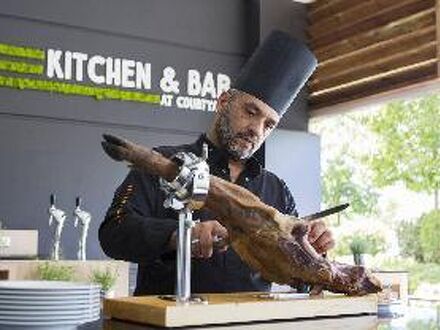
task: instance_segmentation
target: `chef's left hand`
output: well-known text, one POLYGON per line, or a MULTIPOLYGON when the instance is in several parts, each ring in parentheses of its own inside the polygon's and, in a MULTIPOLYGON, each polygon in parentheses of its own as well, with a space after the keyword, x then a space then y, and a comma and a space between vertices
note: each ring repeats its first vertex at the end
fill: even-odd
POLYGON ((314 220, 309 223, 310 227, 308 238, 309 243, 313 246, 317 253, 322 254, 326 252, 335 246, 335 242, 333 236, 331 232, 327 227, 323 220, 314 220))

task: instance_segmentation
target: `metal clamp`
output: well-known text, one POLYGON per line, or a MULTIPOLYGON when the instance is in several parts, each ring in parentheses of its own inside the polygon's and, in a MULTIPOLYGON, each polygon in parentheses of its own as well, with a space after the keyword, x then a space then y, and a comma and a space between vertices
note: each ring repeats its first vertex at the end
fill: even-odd
POLYGON ((179 152, 171 159, 178 164, 180 169, 179 173, 173 181, 169 182, 161 178, 160 183, 161 188, 166 192, 168 196, 164 203, 165 208, 172 208, 178 210, 182 209, 187 204, 192 210, 202 208, 209 190, 209 167, 206 161, 207 157, 207 146, 205 143, 203 147, 204 148, 202 158, 198 157, 192 153, 186 152, 179 152))

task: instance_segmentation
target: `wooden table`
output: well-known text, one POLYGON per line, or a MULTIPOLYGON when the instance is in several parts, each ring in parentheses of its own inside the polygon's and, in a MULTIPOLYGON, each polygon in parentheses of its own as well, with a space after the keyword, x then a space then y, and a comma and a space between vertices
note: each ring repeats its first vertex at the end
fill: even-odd
POLYGON ((371 315, 377 313, 377 295, 371 295, 360 297, 348 297, 344 295, 326 294, 319 296, 312 297, 301 295, 292 299, 280 299, 262 298, 261 293, 251 292, 247 293, 213 294, 206 294, 200 295, 207 300, 206 304, 196 304, 180 305, 175 302, 162 299, 156 296, 127 297, 104 300, 104 315, 109 318, 163 327, 180 327, 235 323, 278 320, 313 319, 323 317, 330 317, 337 318, 358 315, 371 315))

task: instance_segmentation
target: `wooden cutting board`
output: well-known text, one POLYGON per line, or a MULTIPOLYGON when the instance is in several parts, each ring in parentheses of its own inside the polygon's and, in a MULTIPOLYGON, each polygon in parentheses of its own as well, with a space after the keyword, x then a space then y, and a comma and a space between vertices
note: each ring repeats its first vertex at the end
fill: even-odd
POLYGON ((325 316, 343 316, 369 314, 377 314, 377 295, 371 295, 360 297, 348 297, 343 295, 327 294, 315 297, 305 297, 301 295, 297 298, 277 300, 259 297, 260 293, 234 293, 230 294, 207 294, 201 295, 207 300, 207 304, 197 304, 179 305, 172 301, 163 300, 157 296, 147 296, 104 299, 104 315, 109 318, 117 319, 165 327, 175 327, 260 321, 277 320, 290 320, 300 318, 313 318, 325 316))

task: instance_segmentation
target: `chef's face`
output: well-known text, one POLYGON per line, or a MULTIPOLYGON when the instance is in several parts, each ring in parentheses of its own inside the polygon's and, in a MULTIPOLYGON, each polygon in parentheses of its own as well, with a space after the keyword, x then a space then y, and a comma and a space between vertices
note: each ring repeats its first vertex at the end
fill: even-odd
POLYGON ((218 100, 217 113, 216 132, 220 145, 227 150, 233 159, 237 160, 250 158, 249 157, 258 150, 261 145, 277 125, 280 119, 278 113, 269 106, 255 97, 246 93, 235 90, 230 90, 220 96, 218 100))

